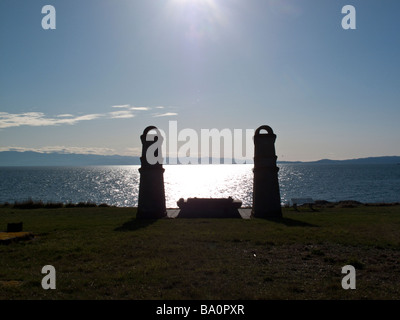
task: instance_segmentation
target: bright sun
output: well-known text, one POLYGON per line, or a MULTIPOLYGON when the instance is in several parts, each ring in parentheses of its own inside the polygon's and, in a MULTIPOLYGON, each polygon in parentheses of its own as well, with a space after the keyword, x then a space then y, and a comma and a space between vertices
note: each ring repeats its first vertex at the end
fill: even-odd
POLYGON ((175 2, 182 3, 200 3, 215 2, 212 0, 174 0, 175 2))
POLYGON ((220 28, 226 25, 226 17, 221 7, 216 0, 169 0, 169 6, 171 15, 184 24, 187 38, 196 41, 200 41, 208 39, 214 39, 217 37, 217 33, 220 28))
POLYGON ((174 3, 173 4, 181 6, 186 6, 198 8, 202 8, 206 7, 210 9, 214 9, 217 7, 216 0, 170 0, 174 3))

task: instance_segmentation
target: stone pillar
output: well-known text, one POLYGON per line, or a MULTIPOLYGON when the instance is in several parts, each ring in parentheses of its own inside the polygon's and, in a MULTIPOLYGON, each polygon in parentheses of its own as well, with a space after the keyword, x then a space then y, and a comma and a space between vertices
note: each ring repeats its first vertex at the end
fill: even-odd
POLYGON ((168 216, 166 212, 164 182, 163 175, 165 169, 162 166, 163 159, 161 152, 161 147, 163 139, 158 129, 153 126, 148 126, 140 137, 142 144, 141 168, 139 168, 140 178, 139 192, 137 218, 143 218, 156 219, 168 216), (152 130, 156 130, 156 134, 150 134, 147 133, 152 130))
POLYGON ((279 169, 276 164, 277 157, 275 151, 275 145, 276 136, 273 131, 269 126, 263 125, 256 130, 254 137, 254 143, 255 147, 254 154, 254 167, 253 171, 254 175, 253 190, 253 201, 252 216, 259 218, 282 218, 280 192, 279 188, 278 173, 279 169), (260 130, 266 130, 268 134, 260 134, 260 130))

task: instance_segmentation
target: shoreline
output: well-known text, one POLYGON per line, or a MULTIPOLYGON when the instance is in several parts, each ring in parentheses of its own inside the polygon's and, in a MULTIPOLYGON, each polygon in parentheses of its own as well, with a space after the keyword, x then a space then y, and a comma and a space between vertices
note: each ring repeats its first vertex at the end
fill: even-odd
MULTIPOLYGON (((103 207, 120 208, 137 208, 137 206, 118 206, 110 205, 106 203, 97 203, 88 201, 84 202, 73 203, 55 202, 50 201, 46 202, 41 200, 35 201, 30 199, 21 201, 16 201, 13 203, 5 202, 0 204, 0 208, 29 209, 46 209, 69 208, 103 207)), ((332 208, 336 207, 343 208, 350 208, 360 206, 395 206, 400 205, 400 202, 362 202, 354 200, 346 200, 331 202, 333 201, 319 200, 315 200, 312 206, 315 208, 332 208)), ((283 208, 294 208, 292 205, 287 204, 280 206, 283 208)), ((297 205, 297 208, 306 207, 310 207, 307 203, 302 205, 297 205)), ((167 210, 179 210, 179 207, 168 207, 167 210)), ((244 206, 239 209, 251 209, 251 206, 244 206)))

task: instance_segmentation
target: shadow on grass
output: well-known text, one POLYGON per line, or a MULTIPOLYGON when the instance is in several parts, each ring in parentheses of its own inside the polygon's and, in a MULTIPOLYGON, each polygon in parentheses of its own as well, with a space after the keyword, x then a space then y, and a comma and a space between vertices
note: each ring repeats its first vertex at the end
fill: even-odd
POLYGON ((283 217, 281 218, 271 218, 265 219, 269 221, 283 224, 287 226, 309 227, 320 227, 317 225, 313 224, 302 221, 295 220, 290 218, 283 217))
MULTIPOLYGON (((156 222, 156 221, 160 219, 140 219, 134 218, 129 221, 125 222, 122 226, 115 228, 114 231, 133 231, 145 228, 156 222)), ((265 220, 286 225, 286 226, 309 227, 320 227, 317 225, 313 224, 302 221, 300 221, 285 217, 281 217, 283 218, 268 218, 263 220, 265 220)))
POLYGON ((138 219, 134 218, 131 220, 126 222, 121 226, 114 229, 114 231, 134 231, 140 229, 145 228, 157 221, 159 219, 138 219))

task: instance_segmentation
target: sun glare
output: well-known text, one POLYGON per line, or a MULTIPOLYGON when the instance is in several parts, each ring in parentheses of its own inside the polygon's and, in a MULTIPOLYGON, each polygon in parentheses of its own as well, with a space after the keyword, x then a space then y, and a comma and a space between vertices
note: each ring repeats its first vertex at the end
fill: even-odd
POLYGON ((202 4, 211 3, 215 2, 215 0, 173 0, 174 2, 182 4, 202 4))
POLYGON ((192 164, 190 165, 166 165, 164 174, 166 195, 168 195, 167 199, 167 206, 172 208, 177 207, 177 201, 181 198, 185 199, 194 197, 203 198, 226 198, 230 196, 235 199, 239 199, 246 203, 251 203, 252 181, 253 174, 252 169, 252 165, 201 165, 192 164), (247 180, 249 183, 242 182, 247 180), (227 183, 229 186, 227 189, 227 183))
POLYGON ((205 40, 216 39, 218 30, 222 26, 226 25, 226 17, 221 7, 216 0, 169 0, 169 7, 171 15, 185 27, 186 31, 185 35, 188 39, 198 41, 205 40))
POLYGON ((176 7, 184 7, 187 9, 202 10, 207 9, 214 10, 219 9, 217 5, 216 0, 170 0, 171 3, 176 7))

